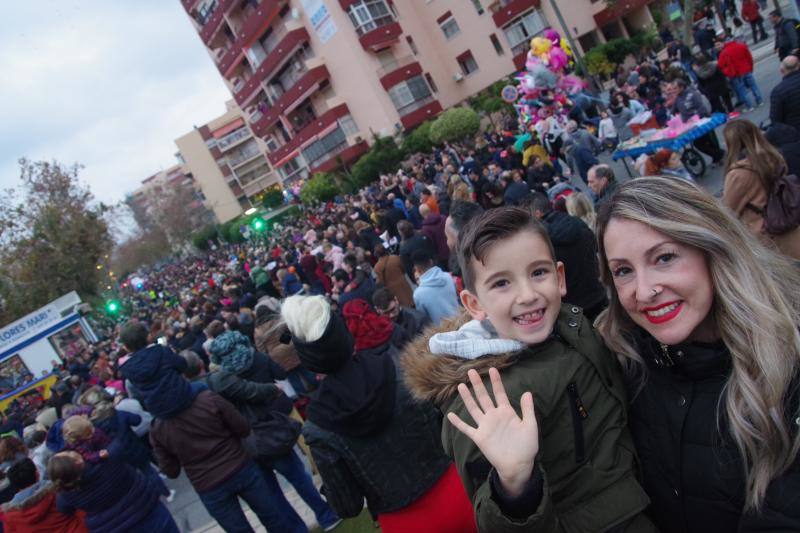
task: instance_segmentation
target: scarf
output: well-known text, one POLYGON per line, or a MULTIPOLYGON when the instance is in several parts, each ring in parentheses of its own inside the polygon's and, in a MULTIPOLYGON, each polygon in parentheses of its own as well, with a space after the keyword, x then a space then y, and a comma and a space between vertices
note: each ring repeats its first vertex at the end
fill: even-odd
POLYGON ((249 339, 238 331, 228 331, 218 336, 211 342, 210 349, 212 362, 219 365, 225 370, 232 373, 237 374, 247 369, 252 365, 254 349, 250 344, 249 339))
POLYGON ((355 299, 346 303, 343 308, 342 313, 346 321, 347 327, 354 337, 356 352, 382 345, 390 340, 393 330, 393 322, 388 317, 378 316, 364 299, 355 299))

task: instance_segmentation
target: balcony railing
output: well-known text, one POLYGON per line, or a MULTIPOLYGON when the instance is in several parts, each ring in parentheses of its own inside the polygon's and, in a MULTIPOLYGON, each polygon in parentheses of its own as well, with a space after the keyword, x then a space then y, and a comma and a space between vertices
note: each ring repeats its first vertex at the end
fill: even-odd
POLYGON ((538 8, 540 5, 540 0, 498 0, 488 7, 493 13, 492 17, 497 27, 500 28, 504 27, 506 24, 525 11, 531 8, 538 8))
POLYGON ((380 26, 359 36, 359 40, 364 50, 369 51, 377 51, 387 47, 399 40, 402 30, 399 23, 396 21, 380 26))
POLYGON ((511 48, 512 56, 516 56, 523 53, 527 53, 531 48, 530 43, 530 39, 526 39, 511 48))
POLYGON ((220 150, 225 150, 234 144, 242 140, 251 136, 249 129, 246 127, 242 127, 227 135, 217 140, 217 145, 220 150))
POLYGON ((306 97, 314 87, 319 85, 330 76, 326 66, 320 65, 309 70, 287 91, 274 101, 274 105, 264 112, 260 118, 255 117, 261 111, 255 112, 251 118, 251 127, 256 135, 263 136, 277 121, 280 115, 290 109, 295 102, 306 94, 306 97))
POLYGON ((269 152, 268 158, 273 166, 278 166, 298 148, 328 128, 335 122, 348 114, 349 110, 345 102, 330 109, 312 121, 305 127, 299 131, 286 143, 276 149, 269 152))
POLYGON ((247 150, 244 150, 238 154, 234 156, 228 158, 228 165, 232 168, 236 167, 260 154, 259 148, 255 147, 247 150))
POLYGON ((430 95, 426 97, 418 100, 417 100, 398 109, 398 114, 402 117, 407 115, 427 105, 436 100, 435 96, 430 95))
POLYGON ((417 62, 417 57, 410 55, 399 58, 397 58, 378 69, 377 69, 376 73, 379 78, 381 78, 399 69, 414 63, 417 62))
POLYGON ((266 29, 277 15, 282 2, 278 0, 262 0, 258 7, 245 21, 242 28, 236 32, 236 39, 228 52, 224 54, 218 63, 218 68, 225 77, 229 77, 233 69, 244 56, 244 49, 250 45, 260 33, 266 29))
POLYGON ((400 120, 404 128, 411 128, 425 121, 434 117, 442 112, 442 107, 439 101, 433 97, 429 97, 414 103, 416 108, 412 111, 401 115, 400 120))

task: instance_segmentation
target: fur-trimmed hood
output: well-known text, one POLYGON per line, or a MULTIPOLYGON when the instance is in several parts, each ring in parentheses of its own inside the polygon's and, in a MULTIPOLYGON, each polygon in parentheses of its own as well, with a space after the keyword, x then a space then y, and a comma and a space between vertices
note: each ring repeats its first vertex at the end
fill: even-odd
POLYGON ((429 401, 441 406, 457 394, 457 385, 468 381, 467 373, 472 368, 485 375, 492 366, 500 370, 515 363, 520 352, 512 352, 493 355, 487 355, 473 359, 467 359, 450 355, 432 353, 428 343, 434 334, 456 331, 472 319, 466 312, 462 311, 457 317, 442 320, 438 326, 430 326, 404 348, 401 358, 401 363, 405 384, 415 398, 419 400, 429 401))
POLYGON ((48 512, 49 504, 42 506, 38 505, 44 500, 55 495, 55 488, 52 483, 44 481, 38 481, 30 494, 20 501, 13 500, 2 505, 2 511, 5 513, 16 511, 39 514, 37 511, 48 512))

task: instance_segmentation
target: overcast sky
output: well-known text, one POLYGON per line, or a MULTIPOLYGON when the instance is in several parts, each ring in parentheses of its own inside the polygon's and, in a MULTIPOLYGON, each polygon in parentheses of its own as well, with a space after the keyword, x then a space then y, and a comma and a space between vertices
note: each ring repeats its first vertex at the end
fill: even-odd
POLYGON ((115 202, 139 186, 142 179, 176 163, 174 139, 224 112, 230 94, 178 0, 42 0, 35 2, 4 2, 0 31, 0 189, 17 185, 19 176, 17 160, 23 156, 33 159, 56 159, 67 164, 78 162, 86 166, 80 175, 100 201, 115 202))

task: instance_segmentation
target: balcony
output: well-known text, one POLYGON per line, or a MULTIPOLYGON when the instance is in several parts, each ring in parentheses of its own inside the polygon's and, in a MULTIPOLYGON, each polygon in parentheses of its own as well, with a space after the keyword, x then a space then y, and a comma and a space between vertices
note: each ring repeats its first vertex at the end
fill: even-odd
POLYGON ((526 39, 511 48, 512 55, 514 64, 517 70, 521 70, 524 68, 527 61, 527 55, 530 49, 530 43, 529 39, 526 39))
POLYGON ((652 2, 652 0, 628 0, 624 2, 615 3, 614 7, 607 7, 593 16, 597 27, 602 27, 620 18, 630 14, 632 12, 652 2))
POLYGON ((306 28, 302 27, 287 33, 280 41, 276 47, 269 52, 250 79, 241 86, 234 95, 235 99, 240 106, 245 106, 250 99, 257 93, 257 89, 261 86, 261 82, 269 76, 280 64, 289 55, 298 47, 309 40, 309 35, 306 28))
POLYGON ((407 56, 395 60, 390 64, 384 66, 377 70, 377 74, 383 87, 387 90, 396 85, 402 81, 409 79, 422 74, 422 70, 421 66, 414 56, 407 56))
POLYGON ((439 101, 433 95, 428 97, 418 100, 398 110, 403 127, 407 129, 412 128, 433 117, 442 112, 442 107, 439 101))
POLYGON ((293 86, 276 100, 272 107, 258 117, 253 117, 253 122, 251 122, 251 127, 255 135, 263 137, 266 133, 278 120, 281 114, 290 112, 293 104, 306 98, 315 91, 326 80, 330 77, 327 67, 323 64, 307 71, 293 86))
MULTIPOLYGON (((343 163, 348 163, 366 153, 369 147, 366 141, 361 142, 343 149, 337 147, 337 151, 331 151, 326 158, 315 161, 316 166, 310 169, 310 173, 321 172, 328 172, 339 167, 340 161, 343 163)), ((343 147, 348 145, 344 144, 343 147)))
POLYGON ((221 151, 227 150, 239 142, 251 137, 250 130, 246 127, 242 127, 217 140, 217 145, 221 151))
POLYGON ((244 57, 245 49, 251 45, 253 41, 267 29, 277 15, 281 4, 281 0, 263 0, 257 9, 249 16, 240 30, 236 32, 236 40, 227 52, 223 55, 218 64, 218 68, 224 77, 228 78, 233 70, 244 57))
POLYGON ((235 4, 235 0, 217 0, 217 5, 209 18, 202 27, 199 33, 202 41, 207 45, 210 43, 214 36, 221 26, 225 13, 235 4))
POLYGON ((231 169, 234 169, 251 160, 260 155, 260 151, 256 143, 253 147, 246 146, 236 154, 234 154, 228 157, 228 164, 231 169))
POLYGON ((492 17, 497 27, 501 28, 527 10, 534 8, 539 8, 540 4, 540 0, 499 0, 488 7, 493 11, 492 17))
POLYGON ((363 48, 367 51, 375 52, 388 47, 399 41, 402 30, 397 21, 380 26, 359 36, 359 40, 363 48))
POLYGON ((289 142, 268 154, 268 158, 273 167, 278 167, 283 165, 286 161, 294 156, 296 151, 302 148, 302 146, 308 142, 313 140, 327 130, 331 126, 337 123, 338 119, 343 117, 350 113, 346 104, 342 104, 325 112, 295 135, 289 142))

